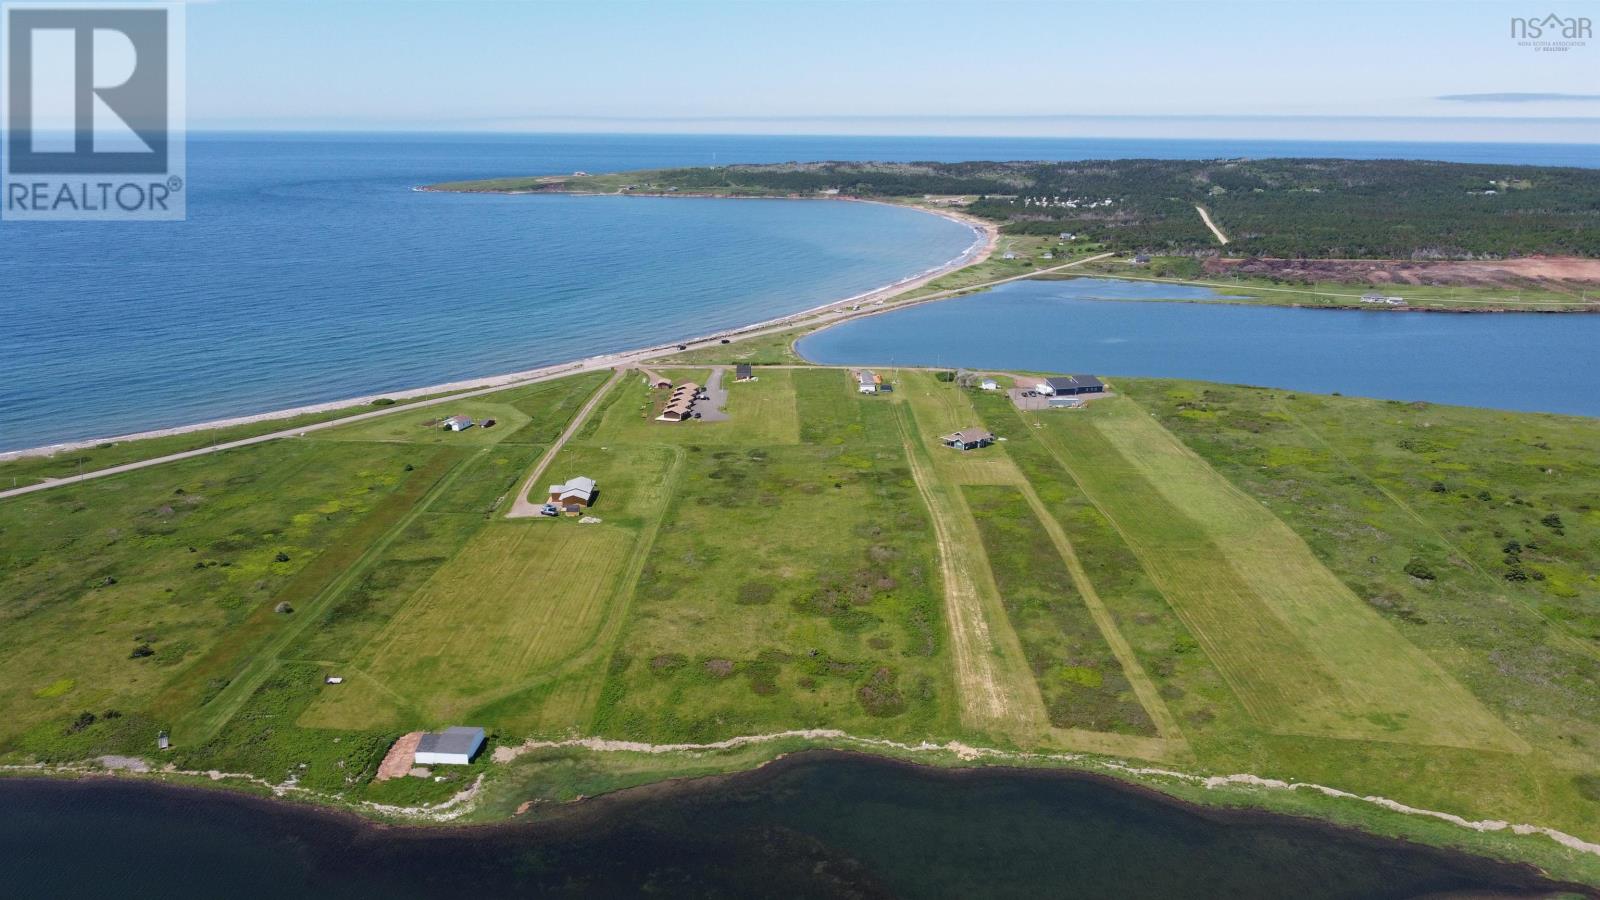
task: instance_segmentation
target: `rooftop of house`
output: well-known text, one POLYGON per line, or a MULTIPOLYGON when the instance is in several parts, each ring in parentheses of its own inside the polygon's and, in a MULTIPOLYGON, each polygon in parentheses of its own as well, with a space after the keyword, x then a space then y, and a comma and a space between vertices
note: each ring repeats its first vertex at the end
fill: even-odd
POLYGON ((1089 375, 1070 375, 1044 379, 1055 390, 1100 386, 1104 385, 1097 377, 1089 375))
POLYGON ((449 753, 470 754, 476 750, 484 739, 485 732, 481 727, 453 726, 439 732, 424 733, 417 746, 416 751, 426 753, 449 753))
POLYGON ((994 435, 987 430, 976 428, 959 430, 944 437, 945 442, 976 443, 994 440, 994 435))
POLYGON ((463 415, 453 415, 444 420, 444 424, 468 424, 472 423, 472 419, 463 415))
POLYGON ((548 491, 552 494, 558 494, 577 493, 587 497, 595 491, 596 483, 593 479, 585 476, 578 476, 562 484, 551 485, 548 491))

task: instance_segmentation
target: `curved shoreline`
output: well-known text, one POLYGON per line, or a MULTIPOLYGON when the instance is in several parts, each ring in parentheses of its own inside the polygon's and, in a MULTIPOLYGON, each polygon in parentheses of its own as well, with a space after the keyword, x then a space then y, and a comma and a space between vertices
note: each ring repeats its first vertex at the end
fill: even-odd
MULTIPOLYGON (((762 787, 798 767, 851 763, 909 772, 917 778, 952 782, 991 779, 1085 782, 1220 825, 1263 826, 1295 830, 1370 847, 1429 855, 1496 877, 1514 878, 1519 890, 1562 891, 1600 898, 1595 886, 1550 873, 1533 862, 1376 831, 1303 813, 1252 805, 1208 804, 1179 796, 1128 776, 1153 774, 1197 782, 1206 789, 1242 785, 1291 790, 1304 786, 1374 803, 1384 798, 1361 797, 1316 785, 1289 784, 1239 775, 1207 778, 1162 770, 1140 769, 1107 761, 1104 772, 1061 766, 1030 766, 1004 762, 985 765, 943 765, 837 746, 813 746, 778 754, 746 768, 720 773, 674 776, 542 806, 542 816, 463 824, 433 818, 434 824, 380 822, 349 807, 333 806, 308 797, 297 801, 282 793, 262 794, 218 787, 79 770, 73 778, 59 778, 41 770, 37 779, 0 779, 0 788, 36 781, 48 784, 46 790, 81 792, 128 789, 189 801, 232 804, 267 815, 292 816, 305 823, 333 825, 355 833, 418 840, 526 835, 549 838, 566 837, 646 803, 678 801, 719 791, 741 791, 762 787)), ((1500 828, 1527 835, 1526 825, 1500 828)), ((460 805, 458 796, 440 806, 460 805)))
MULTIPOLYGON (((724 198, 706 195, 712 199, 833 200, 876 204, 934 215, 963 225, 973 231, 973 241, 959 254, 945 262, 881 286, 792 313, 648 347, 625 349, 582 359, 562 361, 515 372, 489 375, 437 384, 305 404, 299 406, 116 435, 87 438, 0 452, 0 462, 90 448, 101 444, 128 442, 273 421, 367 405, 380 398, 407 400, 441 394, 516 387, 531 382, 634 362, 676 352, 678 344, 696 345, 736 337, 746 337, 778 328, 802 324, 805 319, 845 309, 850 305, 887 300, 921 286, 937 278, 987 259, 998 242, 998 226, 957 212, 853 198, 724 198)), ((666 194, 661 198, 692 197, 700 195, 666 194)), ((377 409, 384 413, 414 406, 377 409)), ((520 194, 541 192, 477 192, 482 193, 520 194)), ((427 192, 432 188, 418 187, 412 190, 427 192)))

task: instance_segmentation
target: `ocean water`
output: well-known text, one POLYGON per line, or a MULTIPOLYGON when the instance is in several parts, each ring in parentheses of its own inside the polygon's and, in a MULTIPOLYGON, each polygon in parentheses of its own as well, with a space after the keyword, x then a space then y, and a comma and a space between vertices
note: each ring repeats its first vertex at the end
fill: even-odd
POLYGON ((1600 367, 1595 366, 1595 348, 1600 345, 1600 314, 1452 314, 1364 310, 1329 310, 1139 301, 1143 298, 1198 299, 1217 296, 1210 288, 1083 278, 1063 281, 1018 281, 981 293, 850 321, 802 338, 797 347, 806 358, 823 364, 925 365, 1181 378, 1410 401, 1417 400, 1481 407, 1600 416, 1600 367))
POLYGON ((189 221, 177 223, 0 224, 0 322, 7 339, 0 360, 0 450, 105 436, 493 374, 684 337, 801 310, 905 277, 956 256, 971 237, 960 225, 913 212, 862 204, 624 198, 453 196, 412 192, 413 185, 453 179, 720 163, 828 159, 922 160, 1257 156, 1409 157, 1481 162, 1600 165, 1598 148, 1576 145, 1379 143, 1280 141, 561 135, 199 135, 190 136, 189 221))
POLYGON ((57 783, 24 779, 0 782, 0 850, 8 891, 19 897, 240 898, 473 898, 518 896, 873 897, 1363 898, 1547 895, 1553 887, 1530 870, 1329 828, 1302 819, 1186 807, 1101 781, 1036 771, 945 772, 838 754, 805 754, 741 776, 610 798, 556 811, 544 821, 474 829, 375 829, 350 819, 228 795, 117 782, 57 783))

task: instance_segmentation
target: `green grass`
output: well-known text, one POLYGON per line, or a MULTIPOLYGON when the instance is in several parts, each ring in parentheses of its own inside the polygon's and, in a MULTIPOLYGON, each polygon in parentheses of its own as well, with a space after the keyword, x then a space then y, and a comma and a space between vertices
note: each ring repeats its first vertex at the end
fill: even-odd
POLYGON ((606 451, 575 447, 556 458, 555 472, 581 472, 597 479, 602 491, 591 513, 604 520, 599 525, 581 525, 571 519, 494 522, 483 528, 432 574, 357 656, 354 666, 438 724, 461 719, 482 704, 530 685, 591 644, 625 592, 619 581, 629 556, 636 551, 641 522, 659 514, 666 498, 661 486, 670 469, 674 454, 659 448, 622 448, 606 451))
POLYGON ((630 622, 613 663, 595 728, 602 735, 658 740, 699 740, 794 727, 845 727, 897 735, 931 733, 942 719, 941 696, 947 692, 941 665, 941 619, 926 547, 926 521, 893 457, 844 461, 836 451, 775 448, 690 452, 675 506, 648 560, 630 622), (819 549, 817 534, 830 535, 819 549))
POLYGON ((1583 613, 1594 609, 1600 589, 1593 574, 1597 523, 1591 498, 1600 479, 1593 453, 1600 427, 1591 419, 1328 397, 1180 382, 1123 379, 1118 383, 1213 466, 1305 537, 1313 553, 1377 615, 1436 661, 1533 749, 1508 764, 1502 754, 1391 749, 1381 766, 1318 742, 1293 741, 1274 746, 1273 754, 1301 771, 1386 794, 1405 792, 1439 808, 1495 809, 1582 832, 1600 811, 1600 804, 1576 789, 1584 774, 1600 770, 1600 702, 1592 687, 1600 678, 1596 635, 1583 613), (1436 578, 1424 581, 1408 576, 1403 568, 1413 557, 1427 560, 1436 578), (1506 572, 1548 567, 1544 579, 1506 580, 1506 572), (1553 513, 1562 519, 1561 533, 1540 521, 1553 513), (1504 550, 1513 540, 1521 547, 1514 555, 1504 550))
POLYGON ((1432 660, 1418 650, 1320 563, 1297 535, 1256 501, 1238 491, 1130 401, 1114 399, 1097 402, 1080 414, 1044 414, 1041 436, 1126 537, 1147 568, 1252 711, 1266 725, 1285 732, 1513 750, 1525 746, 1432 660))
MULTIPOLYGON (((604 399, 583 439, 600 444, 658 444, 720 446, 755 444, 791 444, 797 442, 799 428, 795 408, 794 388, 790 369, 762 369, 755 381, 735 383, 731 369, 724 375, 724 386, 728 393, 727 421, 688 420, 681 422, 661 422, 656 419, 670 392, 647 387, 641 378, 627 377, 604 399)), ((709 369, 660 369, 656 371, 677 383, 691 381, 705 385, 709 369)))
POLYGON ((1120 663, 1096 625, 1063 560, 1020 491, 1010 486, 967 486, 964 490, 968 505, 972 509, 1010 621, 1018 635, 1045 704, 1052 726, 1149 735, 1156 734, 1154 725, 1134 693, 1120 663))
MULTIPOLYGON (((950 728, 950 687, 943 663, 943 628, 926 519, 897 443, 858 447, 829 441, 801 446, 745 440, 731 445, 690 445, 671 508, 650 551, 628 622, 611 662, 592 728, 599 734, 661 741, 714 739, 757 731, 798 727, 844 727, 869 733, 919 736, 950 728)), ((812 408, 839 383, 802 371, 797 381, 782 380, 787 409, 812 408)), ((849 433, 849 423, 806 423, 810 435, 826 429, 849 433)))
MULTIPOLYGON (((560 750, 511 767, 484 762, 434 782, 368 783, 370 769, 391 737, 414 728, 480 723, 506 741, 588 735, 676 743, 816 726, 868 737, 1097 753, 1174 768, 1311 781, 1471 817, 1541 823, 1595 840, 1600 704, 1600 559, 1600 426, 1593 421, 1128 378, 1086 410, 1019 414, 1003 395, 965 390, 921 372, 893 372, 896 394, 860 396, 844 370, 760 369, 758 382, 729 385, 731 422, 666 425, 644 417, 654 399, 633 377, 618 383, 549 469, 549 481, 587 473, 601 482, 593 526, 569 518, 505 520, 499 503, 603 380, 604 372, 479 398, 503 414, 507 429, 450 436, 411 421, 417 412, 40 492, 0 503, 0 762, 67 761, 111 752, 149 754, 156 730, 173 731, 180 765, 286 777, 351 798, 434 801, 489 772, 493 810, 505 813, 521 800, 759 762, 768 750, 610 765, 560 750), (938 446, 937 434, 976 424, 1008 439, 978 453, 938 446), (974 697, 992 686, 1000 718, 968 715, 974 697), (1407 575, 1414 560, 1434 577, 1407 575)), ((1259 798, 1301 811, 1349 812, 1335 802, 1259 798)), ((704 380, 705 368, 668 372, 704 380)))
MULTIPOLYGON (((328 548, 350 539, 377 508, 412 482, 406 464, 424 465, 427 453, 404 447, 334 447, 303 442, 277 442, 10 499, 0 504, 0 538, 4 543, 0 646, 0 745, 36 724, 64 721, 84 710, 148 708, 167 685, 186 676, 220 640, 281 625, 269 610, 305 579, 315 579, 328 548), (61 691, 62 679, 71 679, 74 686, 61 691), (144 645, 151 654, 133 656, 144 645)), ((209 679, 201 679, 190 705, 209 679)))
MULTIPOLYGON (((62 451, 46 456, 26 456, 0 462, 0 490, 30 484, 49 478, 61 478, 125 464, 337 419, 382 408, 371 405, 358 405, 321 412, 225 427, 199 430, 175 435, 134 440, 110 441, 78 450, 62 451)), ((436 394, 393 402, 395 406, 407 405, 442 395, 436 394)))

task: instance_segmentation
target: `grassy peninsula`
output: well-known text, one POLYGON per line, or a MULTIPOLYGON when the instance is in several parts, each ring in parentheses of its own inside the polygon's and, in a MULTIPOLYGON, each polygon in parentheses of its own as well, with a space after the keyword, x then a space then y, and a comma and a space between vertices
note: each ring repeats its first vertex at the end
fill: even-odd
MULTIPOLYGON (((1021 412, 1006 397, 917 370, 883 372, 895 393, 861 396, 847 369, 757 366, 754 380, 729 384, 726 422, 656 422, 664 397, 635 372, 614 381, 596 372, 464 400, 460 412, 498 425, 457 435, 437 428, 438 409, 421 409, 0 501, 5 626, 0 637, 0 762, 92 771, 100 759, 183 773, 236 773, 222 783, 391 815, 384 807, 442 803, 484 781, 457 809, 468 821, 665 777, 739 769, 803 746, 842 746, 935 763, 1075 766, 1134 779, 1201 802, 1260 805, 1536 862, 1563 876, 1600 881, 1600 857, 1536 835, 1483 832, 1319 793, 1191 778, 1239 775, 1310 783, 1462 817, 1536 824, 1593 842, 1600 805, 1600 583, 1595 420, 1349 399, 1184 382, 1123 379, 1085 410, 1021 412), (548 469, 553 480, 586 473, 602 485, 594 523, 505 517, 514 488, 592 399, 597 401, 548 469), (381 782, 372 777, 389 744, 404 731, 464 723, 489 729, 492 748, 470 766, 381 782), (965 454, 940 445, 938 435, 979 425, 1007 440, 965 454), (170 732, 173 750, 155 750, 156 732, 170 732)), ((708 367, 665 367, 657 375, 705 384, 708 367)))

